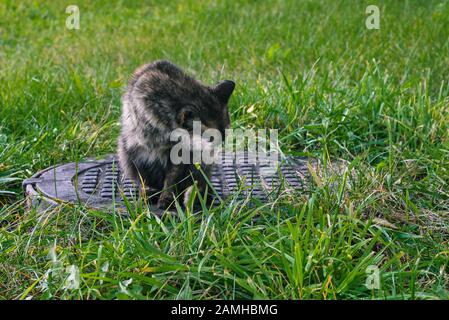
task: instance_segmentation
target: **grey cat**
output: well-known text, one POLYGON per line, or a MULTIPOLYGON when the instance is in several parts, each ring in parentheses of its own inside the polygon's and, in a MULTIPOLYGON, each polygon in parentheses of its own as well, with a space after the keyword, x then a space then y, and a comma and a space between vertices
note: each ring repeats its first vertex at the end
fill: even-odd
POLYGON ((119 163, 124 175, 138 182, 143 181, 145 185, 161 191, 157 207, 166 208, 173 204, 174 196, 185 196, 185 192, 197 180, 199 191, 205 191, 206 181, 203 174, 209 175, 210 165, 201 164, 202 173, 192 164, 182 164, 174 165, 170 159, 170 151, 175 142, 170 142, 170 134, 173 130, 181 128, 191 133, 193 128, 193 121, 201 121, 201 130, 212 128, 219 130, 224 140, 225 129, 230 126, 230 120, 227 103, 235 87, 234 81, 225 80, 212 87, 204 85, 185 73, 175 65, 167 61, 155 61, 155 62, 141 66, 134 73, 122 98, 121 132, 118 142, 118 151, 119 163))

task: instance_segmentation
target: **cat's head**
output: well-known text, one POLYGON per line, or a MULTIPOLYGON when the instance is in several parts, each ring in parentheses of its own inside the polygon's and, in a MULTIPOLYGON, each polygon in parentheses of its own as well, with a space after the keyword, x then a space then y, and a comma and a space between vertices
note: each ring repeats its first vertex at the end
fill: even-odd
POLYGON ((225 129, 230 128, 230 117, 228 107, 228 102, 235 88, 235 82, 228 80, 223 80, 213 87, 204 86, 200 94, 196 96, 195 107, 189 106, 182 109, 180 113, 181 122, 186 129, 191 129, 193 121, 200 121, 202 130, 203 132, 207 129, 216 129, 222 134, 222 141, 225 137, 225 129))

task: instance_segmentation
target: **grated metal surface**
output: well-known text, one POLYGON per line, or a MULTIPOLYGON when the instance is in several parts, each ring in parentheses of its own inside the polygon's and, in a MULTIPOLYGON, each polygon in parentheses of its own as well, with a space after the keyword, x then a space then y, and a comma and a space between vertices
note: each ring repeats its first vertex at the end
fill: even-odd
MULTIPOLYGON (((110 208, 114 204, 117 208, 124 205, 123 196, 132 200, 138 199, 143 191, 136 182, 122 176, 115 156, 110 156, 103 160, 89 160, 78 163, 69 163, 49 168, 24 181, 24 188, 29 200, 30 204, 44 208, 57 203, 65 202, 82 204, 94 208, 110 208)), ((302 190, 307 185, 309 177, 307 166, 308 160, 296 157, 290 157, 282 161, 278 167, 270 166, 267 160, 248 153, 239 153, 235 154, 226 154, 220 157, 220 162, 212 167, 210 182, 216 193, 222 200, 236 193, 240 199, 250 196, 266 202, 271 194, 282 188, 289 190, 302 190)), ((151 204, 155 204, 160 191, 147 186, 145 193, 151 204)))

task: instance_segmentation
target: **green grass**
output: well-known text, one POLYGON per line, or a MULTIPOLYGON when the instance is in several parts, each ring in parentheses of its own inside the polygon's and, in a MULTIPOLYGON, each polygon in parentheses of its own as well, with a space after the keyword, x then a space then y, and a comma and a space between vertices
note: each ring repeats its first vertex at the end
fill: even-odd
POLYGON ((449 97, 447 70, 449 63, 449 2, 441 0, 377 1, 271 1, 130 1, 77 1, 81 14, 81 30, 65 29, 66 7, 71 1, 0 1, 0 200, 0 299, 98 298, 203 299, 263 298, 282 299, 449 299, 449 97), (268 204, 230 199, 220 207, 193 216, 189 210, 179 213, 179 217, 157 219, 143 207, 129 208, 130 218, 80 207, 57 207, 42 214, 25 210, 20 182, 40 169, 56 164, 114 152, 119 128, 120 97, 128 76, 138 65, 160 58, 170 59, 209 84, 224 78, 236 80, 237 88, 230 104, 234 128, 255 127, 278 128, 283 152, 318 158, 325 167, 329 160, 343 159, 350 165, 346 174, 319 178, 302 194, 280 196, 268 204), (365 7, 377 3, 381 12, 381 30, 368 30, 365 26, 365 7), (381 290, 365 288, 367 266, 379 266, 381 290), (80 286, 72 289, 66 278, 79 272, 80 286))

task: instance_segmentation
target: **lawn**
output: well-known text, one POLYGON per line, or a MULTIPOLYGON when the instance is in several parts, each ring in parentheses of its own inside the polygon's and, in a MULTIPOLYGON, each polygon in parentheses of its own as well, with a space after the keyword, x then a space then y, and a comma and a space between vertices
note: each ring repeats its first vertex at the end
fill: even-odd
POLYGON ((443 0, 363 1, 350 0, 183 1, 24 1, 0 1, 0 299, 325 299, 449 299, 449 2, 443 0), (284 194, 269 204, 232 198, 216 208, 194 215, 189 209, 174 217, 155 218, 146 207, 131 208, 129 217, 72 206, 60 206, 42 213, 25 209, 21 182, 37 171, 55 164, 114 153, 119 128, 120 98, 130 73, 139 65, 160 58, 169 59, 208 84, 223 79, 233 79, 238 86, 230 102, 232 128, 278 128, 282 152, 316 158, 325 166, 330 161, 345 161, 349 168, 338 177, 326 176, 316 179, 302 194, 284 194), (373 3, 380 8, 380 30, 367 30, 365 8, 373 3), (67 5, 78 4, 80 12, 80 30, 66 29, 67 5), (379 272, 379 286, 370 286, 371 269, 379 272))

